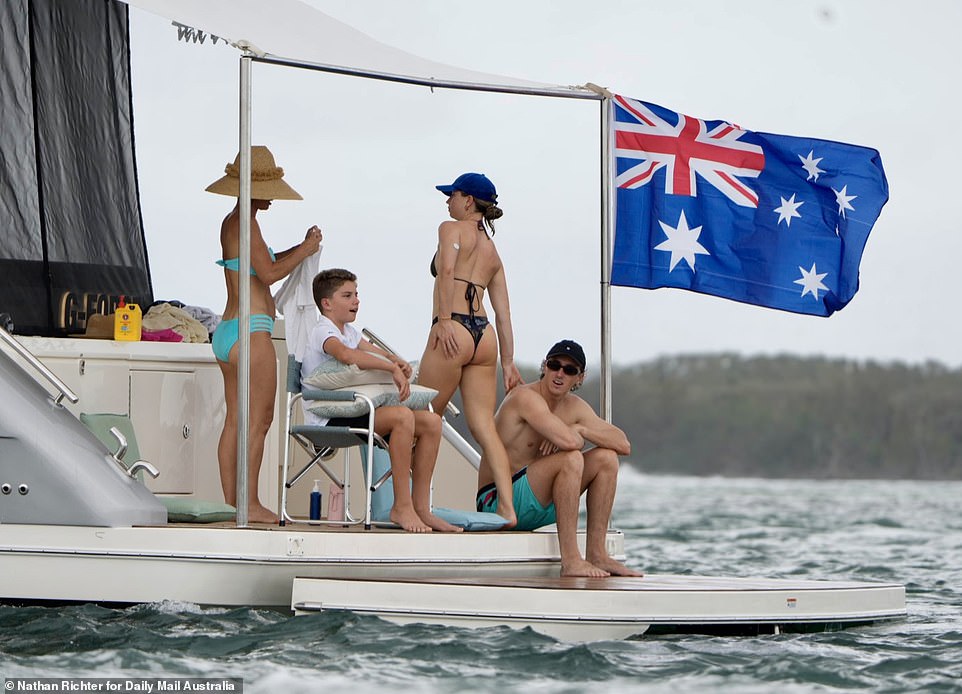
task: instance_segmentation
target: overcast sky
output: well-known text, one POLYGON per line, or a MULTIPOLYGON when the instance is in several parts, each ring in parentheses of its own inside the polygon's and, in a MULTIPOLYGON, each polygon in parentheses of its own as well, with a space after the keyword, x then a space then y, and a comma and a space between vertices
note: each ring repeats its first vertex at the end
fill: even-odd
MULTIPOLYGON (((886 0, 712 2, 693 0, 658 3, 635 0, 490 0, 482 5, 436 0, 312 0, 311 4, 383 42, 439 62, 555 84, 593 83, 697 117, 729 120, 747 129, 843 141, 879 149, 892 196, 868 240, 861 267, 861 290, 847 307, 828 319, 789 314, 678 290, 613 289, 613 362, 622 365, 678 353, 791 354, 960 365, 962 275, 955 268, 962 241, 958 210, 962 143, 948 132, 960 109, 962 3, 952 0, 910 2, 886 0)), ((518 361, 535 364, 557 338, 582 341, 592 363, 599 359, 599 105, 591 102, 435 90, 254 64, 253 142, 270 146, 303 202, 279 201, 259 219, 267 242, 278 250, 297 243, 312 223, 325 230, 321 267, 344 266, 358 273, 362 305, 357 325, 377 331, 409 359, 420 358, 430 324, 432 280, 427 270, 447 208, 434 187, 466 171, 483 171, 495 182, 504 212, 495 238, 507 270, 518 361)), ((203 190, 237 154, 237 51, 223 44, 185 44, 168 21, 131 7, 132 70, 140 189, 155 296, 222 311, 226 296, 219 267, 218 227, 232 202, 203 190)))

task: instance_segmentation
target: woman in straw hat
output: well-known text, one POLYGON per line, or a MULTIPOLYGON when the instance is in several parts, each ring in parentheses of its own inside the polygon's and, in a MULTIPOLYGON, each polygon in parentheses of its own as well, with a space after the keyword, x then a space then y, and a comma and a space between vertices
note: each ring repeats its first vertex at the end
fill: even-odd
POLYGON ((433 320, 428 342, 420 362, 419 383, 438 390, 439 394, 432 403, 435 412, 442 413, 456 390, 460 387, 465 415, 471 432, 482 448, 482 454, 493 475, 499 499, 497 513, 507 519, 505 529, 516 525, 510 464, 506 450, 496 431, 494 417, 496 397, 498 355, 500 351, 504 387, 507 392, 523 382, 513 359, 513 337, 505 272, 493 239, 493 222, 504 214, 498 206, 495 186, 484 174, 466 172, 450 184, 435 187, 447 197, 448 212, 453 221, 444 221, 438 229, 439 245, 429 270, 434 277, 433 320), (494 324, 489 323, 483 300, 486 291, 495 313, 494 324))
MULTIPOLYGON (((312 226, 300 244, 276 254, 265 243, 256 219, 258 211, 267 210, 276 199, 301 200, 301 196, 283 180, 283 169, 277 166, 270 151, 265 146, 251 146, 250 266, 250 411, 248 449, 249 472, 248 517, 251 522, 274 522, 278 519, 258 498, 258 479, 266 436, 272 422, 277 383, 275 353, 271 340, 275 311, 270 285, 287 276, 306 258, 318 251, 322 236, 318 226, 312 226)), ((240 210, 236 205, 222 222, 220 234, 223 259, 216 262, 224 268, 228 298, 222 321, 213 335, 212 346, 224 379, 227 412, 218 448, 220 474, 225 500, 236 507, 237 428, 238 332, 239 284, 240 210)), ((225 167, 225 175, 206 188, 209 192, 239 198, 239 157, 225 167)))

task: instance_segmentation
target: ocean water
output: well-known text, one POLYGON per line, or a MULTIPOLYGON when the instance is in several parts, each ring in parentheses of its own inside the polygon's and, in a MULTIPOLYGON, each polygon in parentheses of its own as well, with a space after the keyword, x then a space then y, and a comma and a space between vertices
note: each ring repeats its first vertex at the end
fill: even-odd
POLYGON ((615 642, 568 645, 530 631, 454 629, 427 625, 395 626, 372 617, 333 613, 294 618, 268 610, 204 608, 191 604, 161 603, 116 610, 90 605, 52 608, 0 606, 0 677, 242 677, 245 692, 586 692, 691 692, 962 691, 962 483, 871 481, 791 481, 646 476, 624 469, 613 523, 625 531, 630 564, 651 572, 898 582, 906 584, 909 615, 906 620, 829 632, 754 636, 662 635, 615 642))

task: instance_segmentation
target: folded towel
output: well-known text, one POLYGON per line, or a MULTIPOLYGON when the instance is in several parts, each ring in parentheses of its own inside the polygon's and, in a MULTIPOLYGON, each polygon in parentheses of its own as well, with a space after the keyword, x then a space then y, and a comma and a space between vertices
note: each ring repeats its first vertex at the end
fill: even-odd
POLYGON ((141 341, 147 341, 170 342, 183 342, 183 336, 176 331, 170 328, 166 328, 161 330, 156 330, 142 329, 141 341))
POLYGON ((151 307, 143 317, 143 329, 156 332, 167 329, 172 329, 181 335, 184 342, 201 343, 209 342, 209 334, 206 328, 187 312, 168 303, 162 303, 151 307))

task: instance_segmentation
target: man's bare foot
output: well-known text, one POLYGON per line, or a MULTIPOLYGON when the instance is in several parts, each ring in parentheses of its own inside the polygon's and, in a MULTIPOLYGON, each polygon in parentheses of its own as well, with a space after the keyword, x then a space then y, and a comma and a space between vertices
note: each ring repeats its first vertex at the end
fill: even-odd
POLYGON ((610 573, 610 575, 617 576, 643 577, 644 573, 630 568, 609 556, 597 557, 591 556, 588 560, 594 565, 610 573))
POLYGON ((422 521, 429 526, 435 531, 444 532, 462 532, 463 528, 451 524, 430 512, 417 512, 422 521))
POLYGON ((561 576, 592 577, 606 577, 611 575, 606 571, 585 560, 579 558, 576 560, 562 563, 561 572, 561 576))
POLYGON ((264 506, 257 504, 248 507, 248 521, 254 523, 262 523, 273 524, 278 522, 278 516, 264 506))
POLYGON ((393 507, 390 513, 390 520, 408 532, 420 533, 431 532, 432 528, 424 523, 412 507, 407 509, 400 509, 393 507))
POLYGON ((509 530, 515 528, 517 524, 517 517, 513 507, 509 509, 505 509, 503 505, 499 504, 496 513, 507 521, 499 530, 509 530))

